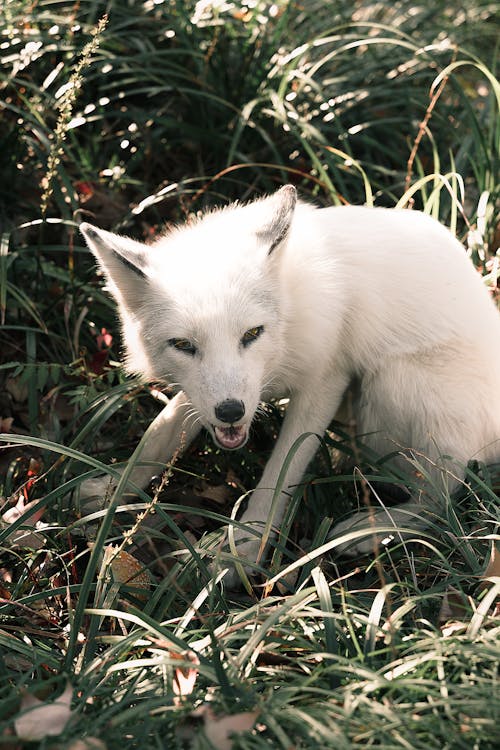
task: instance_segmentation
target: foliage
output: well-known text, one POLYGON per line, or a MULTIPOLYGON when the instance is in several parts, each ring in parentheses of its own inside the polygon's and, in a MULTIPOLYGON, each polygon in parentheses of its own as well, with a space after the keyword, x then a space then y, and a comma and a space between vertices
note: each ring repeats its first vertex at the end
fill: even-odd
POLYGON ((246 451, 229 456, 200 439, 152 491, 125 506, 119 496, 97 508, 79 507, 77 487, 83 479, 131 453, 162 397, 123 376, 119 368, 119 335, 113 309, 76 230, 81 218, 145 239, 167 222, 183 219, 208 205, 250 197, 289 181, 315 202, 416 206, 434 214, 467 242, 471 257, 494 290, 497 276, 498 107, 496 3, 484 1, 416 0, 200 1, 9 0, 0 13, 0 269, 1 361, 0 424, 6 434, 0 458, 4 501, 0 531, 0 734, 3 744, 23 748, 30 737, 42 747, 104 747, 232 747, 226 732, 241 730, 233 747, 326 748, 373 747, 486 749, 498 746, 498 561, 491 546, 498 518, 495 473, 471 466, 460 496, 441 498, 446 511, 423 537, 354 564, 335 558, 335 542, 327 542, 329 527, 362 496, 376 498, 398 479, 367 459, 354 477, 336 474, 330 463, 331 436, 312 467, 304 498, 294 497, 268 574, 274 582, 237 597, 208 568, 216 553, 221 528, 235 500, 255 483, 280 421, 280 405, 270 406, 246 451), (41 730, 37 738, 22 720, 30 706, 41 730))

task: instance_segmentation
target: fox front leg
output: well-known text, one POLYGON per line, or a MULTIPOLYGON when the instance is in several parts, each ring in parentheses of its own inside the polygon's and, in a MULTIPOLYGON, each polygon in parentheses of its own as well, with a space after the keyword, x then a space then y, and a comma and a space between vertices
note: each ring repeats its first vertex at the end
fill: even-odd
MULTIPOLYGON (((271 535, 277 535, 291 495, 300 482, 307 467, 318 447, 318 443, 337 411, 348 382, 348 377, 338 375, 332 382, 325 385, 311 384, 307 392, 294 394, 290 401, 279 437, 259 483, 250 498, 248 507, 239 521, 247 528, 234 527, 234 536, 237 552, 248 569, 248 563, 260 562, 264 554, 266 540, 262 538, 262 534, 269 522, 269 515, 272 510, 271 527, 271 535), (289 465, 283 478, 282 468, 289 457, 289 465), (276 489, 280 483, 283 480, 279 493, 275 498, 276 489)), ((226 576, 226 581, 230 586, 238 583, 238 577, 235 571, 230 571, 226 576)))
MULTIPOLYGON (((145 434, 145 440, 141 454, 129 477, 132 492, 134 487, 145 488, 151 480, 172 458, 178 449, 185 449, 197 435, 201 426, 199 420, 193 419, 188 413, 190 403, 182 390, 172 398, 151 424, 145 434)), ((111 480, 110 476, 107 475, 84 481, 80 487, 80 499, 84 505, 87 512, 102 509, 105 499, 115 490, 117 479, 111 480)))

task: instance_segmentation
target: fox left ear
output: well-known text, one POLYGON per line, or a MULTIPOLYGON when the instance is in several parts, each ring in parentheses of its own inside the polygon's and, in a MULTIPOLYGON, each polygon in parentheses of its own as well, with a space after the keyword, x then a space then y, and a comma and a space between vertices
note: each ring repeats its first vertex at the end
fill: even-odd
POLYGON ((272 208, 272 218, 268 225, 259 231, 259 237, 268 247, 268 253, 269 255, 284 242, 288 235, 297 201, 297 192, 294 186, 290 185, 285 185, 272 195, 268 200, 272 208))
POLYGON ((87 223, 81 223, 80 229, 90 249, 95 256, 108 281, 109 289, 119 304, 124 306, 133 313, 143 303, 146 289, 149 279, 148 273, 147 250, 143 244, 128 238, 119 236, 107 231, 99 229, 87 223))

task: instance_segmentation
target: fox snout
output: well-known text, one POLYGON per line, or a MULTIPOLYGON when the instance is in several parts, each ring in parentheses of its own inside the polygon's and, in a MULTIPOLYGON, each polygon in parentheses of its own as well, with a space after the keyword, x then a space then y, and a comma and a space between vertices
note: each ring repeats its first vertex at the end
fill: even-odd
POLYGON ((215 406, 214 410, 216 418, 222 422, 232 424, 242 419, 245 413, 245 406, 242 401, 234 399, 226 399, 215 406))
POLYGON ((235 399, 227 399, 215 405, 214 411, 216 419, 228 426, 213 425, 213 430, 216 442, 222 447, 229 450, 234 450, 241 447, 248 440, 248 429, 246 423, 238 424, 245 414, 245 406, 242 401, 235 399))

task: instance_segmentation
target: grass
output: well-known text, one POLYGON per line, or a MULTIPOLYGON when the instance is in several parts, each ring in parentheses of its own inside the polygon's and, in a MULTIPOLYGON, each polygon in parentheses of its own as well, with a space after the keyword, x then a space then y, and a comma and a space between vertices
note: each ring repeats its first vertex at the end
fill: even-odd
POLYGON ((332 468, 330 448, 352 451, 351 443, 327 436, 302 489, 293 497, 264 585, 235 595, 209 567, 233 503, 255 484, 280 423, 279 404, 257 423, 250 446, 236 455, 219 452, 202 435, 159 483, 126 505, 119 496, 97 508, 79 507, 78 487, 82 480, 130 456, 162 400, 156 393, 123 375, 118 364, 120 347, 116 316, 76 228, 80 218, 144 239, 162 226, 213 204, 248 198, 290 180, 315 202, 415 206, 433 214, 468 244, 471 259, 497 294, 498 99, 495 5, 488 2, 410 1, 205 3, 42 0, 31 4, 14 0, 4 5, 0 23, 0 269, 1 361, 0 420, 5 434, 0 455, 3 500, 0 533, 0 743, 1 747, 80 748, 345 748, 349 747, 487 749, 499 746, 499 570, 492 546, 498 527, 497 477, 483 467, 469 466, 463 488, 454 498, 432 490, 444 510, 425 534, 355 563, 339 560, 327 531, 365 495, 386 497, 386 486, 399 479, 368 455, 348 477, 332 468), (29 696, 41 701, 33 713, 29 696))

